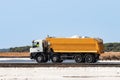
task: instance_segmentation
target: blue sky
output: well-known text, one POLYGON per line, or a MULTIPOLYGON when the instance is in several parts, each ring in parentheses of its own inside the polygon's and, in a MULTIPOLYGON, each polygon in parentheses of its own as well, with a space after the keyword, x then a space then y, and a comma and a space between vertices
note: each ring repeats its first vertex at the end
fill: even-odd
POLYGON ((18 46, 31 45, 31 41, 35 39, 43 39, 48 35, 55 36, 68 37, 73 35, 77 35, 94 37, 98 37, 102 38, 105 42, 119 42, 120 40, 120 0, 0 0, 0 37, 1 35, 0 42, 0 48, 6 48, 18 46))

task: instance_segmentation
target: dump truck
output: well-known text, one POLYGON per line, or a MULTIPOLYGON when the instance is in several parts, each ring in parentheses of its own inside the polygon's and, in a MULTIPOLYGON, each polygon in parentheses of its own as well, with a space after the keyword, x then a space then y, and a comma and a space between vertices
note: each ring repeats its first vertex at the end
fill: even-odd
POLYGON ((102 54, 104 52, 103 41, 102 39, 98 38, 81 37, 71 38, 65 38, 49 37, 45 38, 47 39, 41 40, 34 40, 32 43, 32 48, 30 48, 30 57, 31 59, 35 59, 38 63, 45 63, 49 61, 52 61, 54 63, 61 63, 65 60, 75 60, 76 63, 94 63, 98 61, 99 59, 100 54, 102 54))

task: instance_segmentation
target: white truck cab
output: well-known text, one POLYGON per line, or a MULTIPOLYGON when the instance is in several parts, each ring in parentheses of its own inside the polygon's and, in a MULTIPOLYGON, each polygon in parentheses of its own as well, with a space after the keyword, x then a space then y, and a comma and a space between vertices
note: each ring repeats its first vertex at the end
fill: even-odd
POLYGON ((46 44, 44 40, 34 40, 32 43, 32 48, 30 48, 30 58, 32 59, 36 59, 36 60, 38 63, 47 62, 49 58, 48 57, 48 53, 46 51, 45 43, 47 46, 47 42, 46 44))
POLYGON ((30 53, 34 53, 43 52, 43 41, 41 40, 34 40, 32 43, 32 48, 30 48, 30 53))

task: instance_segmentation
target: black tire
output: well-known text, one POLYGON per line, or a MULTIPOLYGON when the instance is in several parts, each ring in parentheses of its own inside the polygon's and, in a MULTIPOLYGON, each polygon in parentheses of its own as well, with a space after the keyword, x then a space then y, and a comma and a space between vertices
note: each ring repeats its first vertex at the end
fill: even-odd
POLYGON ((96 59, 95 57, 94 63, 96 63, 99 59, 99 57, 97 57, 96 59))
POLYGON ((95 63, 99 60, 99 56, 98 54, 95 58, 94 64, 95 63))
POLYGON ((80 63, 84 62, 84 55, 80 54, 75 56, 75 61, 76 63, 80 63))
POLYGON ((42 55, 38 55, 36 56, 36 60, 39 64, 40 63, 44 62, 44 56, 42 55))
POLYGON ((95 56, 92 54, 86 54, 85 57, 85 63, 94 63, 95 61, 95 56))
POLYGON ((59 60, 58 63, 62 63, 63 61, 64 60, 59 60))
POLYGON ((59 55, 52 55, 51 59, 53 63, 60 63, 64 60, 61 60, 59 55))

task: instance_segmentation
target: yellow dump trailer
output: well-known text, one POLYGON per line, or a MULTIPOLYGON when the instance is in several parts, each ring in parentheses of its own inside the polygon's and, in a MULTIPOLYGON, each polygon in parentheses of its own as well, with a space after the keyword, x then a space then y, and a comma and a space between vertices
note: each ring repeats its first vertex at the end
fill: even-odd
POLYGON ((52 62, 61 62, 65 59, 76 59, 74 60, 78 63, 84 62, 89 63, 93 63, 98 61, 99 57, 99 55, 103 53, 104 52, 103 45, 103 41, 102 39, 94 38, 46 38, 46 40, 49 44, 49 49, 52 55, 51 60, 52 58, 52 62))
POLYGON ((46 40, 49 42, 50 46, 51 49, 56 53, 94 53, 99 54, 103 53, 103 41, 101 39, 91 38, 47 38, 46 40))

